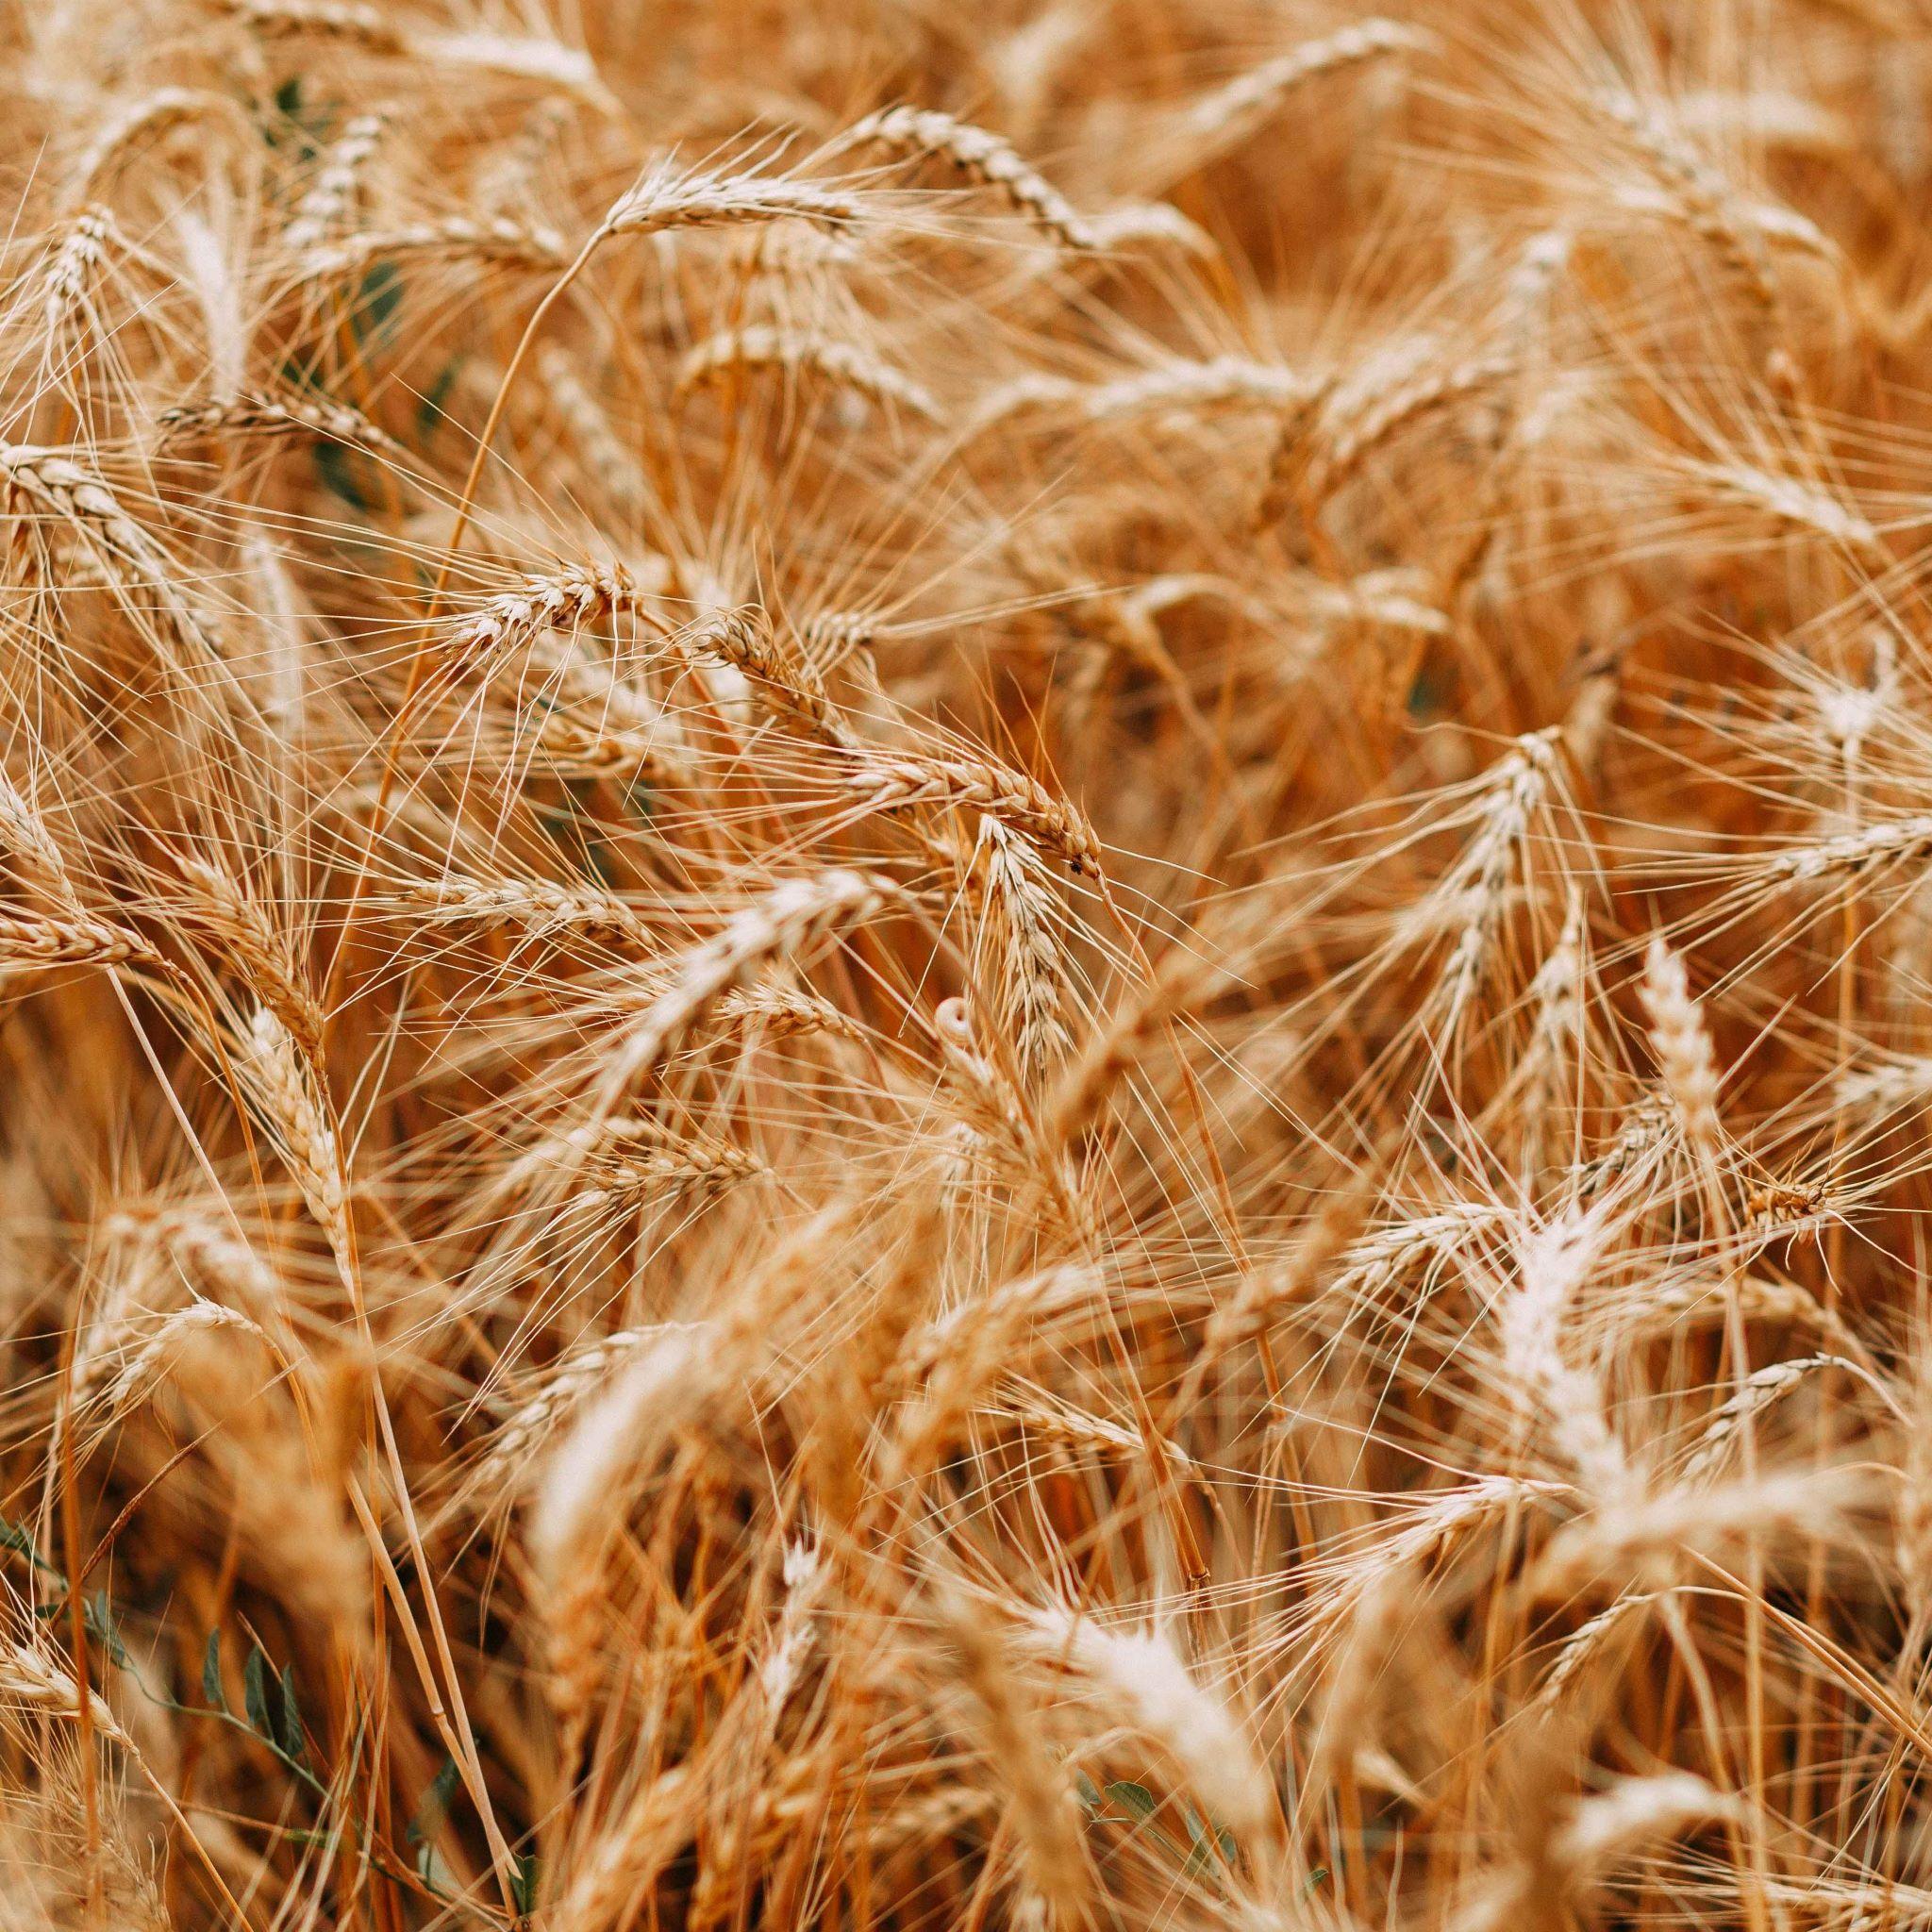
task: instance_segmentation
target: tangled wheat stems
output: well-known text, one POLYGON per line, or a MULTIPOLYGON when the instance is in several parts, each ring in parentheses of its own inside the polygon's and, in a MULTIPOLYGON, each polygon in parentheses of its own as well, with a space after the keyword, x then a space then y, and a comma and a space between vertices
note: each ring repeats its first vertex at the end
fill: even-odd
POLYGON ((8 187, 0 390, 0 1894, 22 1927, 1108 1927, 1899 1924, 1923 1915, 1932 1404, 1923 1239, 1932 1050, 1932 704, 1923 606, 1932 42, 1910 8, 1798 0, 1449 0, 1432 8, 996 0, 964 30, 931 8, 53 0, 0 17, 8 187))

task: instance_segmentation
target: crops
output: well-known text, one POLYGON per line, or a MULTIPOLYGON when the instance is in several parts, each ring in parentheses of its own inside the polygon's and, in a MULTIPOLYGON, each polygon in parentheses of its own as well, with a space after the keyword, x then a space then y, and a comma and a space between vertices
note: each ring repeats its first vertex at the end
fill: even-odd
POLYGON ((12 1928, 1185 1929, 1906 1928, 1932 1918, 1932 19, 1912 0, 1445 0, 1375 16, 1316 0, 780 0, 642 1, 39 0, 0 12, 0 1924, 12 1928))

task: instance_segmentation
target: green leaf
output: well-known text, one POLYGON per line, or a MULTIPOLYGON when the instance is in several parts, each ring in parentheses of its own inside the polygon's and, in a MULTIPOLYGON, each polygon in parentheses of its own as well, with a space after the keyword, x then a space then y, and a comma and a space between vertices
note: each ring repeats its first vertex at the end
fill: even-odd
POLYGON ((1327 1880, 1330 1874, 1327 1868, 1316 1867, 1310 1874, 1302 1890, 1302 1897, 1306 1899, 1313 1895, 1317 1889, 1327 1880))
POLYGON ((322 438, 313 444, 313 458, 319 478, 329 491, 355 509, 365 513, 371 509, 374 499, 363 487, 354 455, 341 443, 322 438))
POLYGON ((276 1741, 268 1691, 269 1669, 268 1661, 258 1644, 252 1648, 244 1668, 244 1708, 249 1725, 262 1740, 272 1744, 276 1741))
POLYGON ((1183 1875, 1195 1875, 1215 1866, 1215 1847, 1202 1820, 1191 1805, 1183 1805, 1183 1817, 1191 1844, 1183 1875))
POLYGON ((219 1630, 210 1630, 206 1641, 202 1663, 201 1683, 205 1702, 211 1708, 225 1713, 227 1709, 222 1677, 219 1630))
POLYGON ((406 1829, 406 1837, 409 1842, 424 1843, 433 1836, 447 1815, 449 1805, 458 1788, 459 1773, 454 1757, 446 1755, 441 1765, 425 1792, 414 1817, 406 1829))
POLYGON ((306 1745, 306 1737, 293 1666, 284 1665, 280 1679, 280 1742, 288 1757, 298 1761, 302 1758, 306 1745))
POLYGON ((1101 1791, 1084 1773, 1076 1773, 1074 1782, 1076 1794, 1081 1805, 1090 1811, 1097 1811, 1104 1802, 1101 1791))
POLYGON ((261 134, 271 149, 291 144, 298 158, 306 163, 318 156, 332 117, 325 108, 310 110, 304 97, 304 76, 298 73, 286 77, 276 88, 273 96, 274 112, 265 118, 261 134))
POLYGON ((415 1869, 418 1876, 428 1891, 439 1897, 447 1896, 450 1889, 450 1874, 433 1844, 425 1841, 416 1848, 415 1869))
POLYGON ((406 1839, 416 1846, 415 1870, 429 1890, 441 1895, 448 1893, 453 1878, 435 1847, 434 1840, 458 1785, 458 1768, 453 1757, 447 1756, 427 1788, 413 1818, 406 1829, 406 1839))
POLYGON ((580 800, 575 794, 559 805, 538 805, 536 814, 544 830, 590 881, 608 888, 615 885, 617 875, 609 860, 608 844, 595 827, 595 822, 585 816, 580 800))
POLYGON ((125 1668, 130 1660, 117 1631, 112 1605, 105 1591, 97 1591, 84 1603, 83 1621, 89 1635, 104 1647, 116 1664, 125 1668))
POLYGON ((30 1534, 25 1528, 4 1518, 0 1518, 0 1549, 10 1550, 25 1556, 35 1567, 58 1576, 61 1574, 57 1567, 42 1557, 30 1534))
POLYGON ((540 1877, 539 1856, 533 1851, 517 1854, 510 1886, 513 1901, 520 1915, 526 1916, 535 1911, 540 1877))
POLYGON ((425 442, 447 416, 444 407, 461 370, 464 358, 459 356, 454 358, 439 372, 422 396, 417 412, 419 434, 425 442))
POLYGON ((391 261, 373 262, 363 275, 350 312, 351 327, 358 343, 383 345, 394 335, 393 325, 404 297, 404 283, 399 269, 391 261))
POLYGON ((1407 697, 1406 707, 1411 716, 1424 717, 1442 708, 1447 692, 1445 682, 1441 675, 1425 663, 1417 673, 1407 697))
POLYGON ((1124 1780, 1111 1782, 1106 1788, 1108 1797, 1119 1803, 1137 1819, 1144 1822, 1153 1817, 1159 1807, 1158 1800, 1147 1788, 1138 1783, 1124 1780))

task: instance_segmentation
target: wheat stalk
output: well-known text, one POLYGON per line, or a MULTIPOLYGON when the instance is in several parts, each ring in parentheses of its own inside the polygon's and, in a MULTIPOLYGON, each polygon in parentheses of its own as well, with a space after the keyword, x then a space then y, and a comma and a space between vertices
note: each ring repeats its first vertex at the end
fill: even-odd
POLYGON ((400 446, 383 430, 352 408, 309 397, 284 398, 244 394, 194 404, 175 405, 162 412, 158 420, 164 433, 164 445, 193 437, 219 435, 268 436, 308 434, 357 446, 398 459, 404 455, 400 446))
POLYGON ((565 237, 557 230, 500 217, 481 220, 455 216, 404 227, 367 231, 308 246, 298 258, 298 276, 304 281, 333 281, 358 275, 378 260, 391 258, 470 258, 494 266, 515 267, 534 274, 559 275, 569 267, 575 253, 565 237))
POLYGON ((1203 158, 1221 153, 1247 139, 1283 111, 1296 92, 1310 82, 1376 59, 1426 49, 1431 43, 1425 33, 1397 21, 1373 17, 1300 44, 1252 68, 1194 102, 1186 112, 1185 126, 1191 146, 1203 158))
POLYGON ((714 381, 732 371, 776 369, 792 375, 807 371, 869 400, 900 408, 930 424, 942 421, 941 405, 923 386, 864 347, 814 333, 753 324, 718 334, 696 345, 680 365, 677 379, 680 390, 714 381))
POLYGON ((374 111, 354 117, 329 150, 312 186, 304 196, 282 237, 283 247, 293 257, 302 258, 329 241, 349 215, 369 163, 379 145, 388 117, 386 111, 374 111))
POLYGON ((860 221, 862 206, 855 196, 808 181, 678 170, 666 163, 609 207, 599 231, 603 235, 659 234, 690 227, 731 226, 791 220, 837 228, 860 221))
POLYGON ((1034 1896, 1046 1907, 1049 1924, 1075 1924, 1085 1916, 1090 1887, 1077 1813, 1063 1770, 1055 1763, 1010 1657, 970 1600, 955 1591, 940 1599, 941 1629, 957 1676, 973 1707, 984 1755, 1009 1793, 1009 1812, 1023 1846, 1027 1882, 1034 1896))
POLYGON ((782 881, 733 916, 717 937, 689 951, 675 967, 670 985, 657 996, 614 1048, 600 1084, 601 1095, 612 1099, 647 1070, 660 1064, 716 1000, 745 983, 753 973, 776 959, 792 956, 817 936, 864 921, 900 895, 883 876, 835 869, 823 874, 782 881))

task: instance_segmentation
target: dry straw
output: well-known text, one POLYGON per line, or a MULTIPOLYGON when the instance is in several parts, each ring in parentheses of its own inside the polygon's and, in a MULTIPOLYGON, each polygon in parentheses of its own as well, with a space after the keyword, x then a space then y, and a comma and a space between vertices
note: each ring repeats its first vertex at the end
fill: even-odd
POLYGON ((1924 33, 1904 0, 1280 8, 1039 0, 976 21, 937 8, 240 0, 34 0, 1 58, 0 539, 0 1891, 8 1924, 255 1932, 282 1924, 791 1932, 1171 1926, 1874 1928, 1925 1916, 1918 1660, 1932 1624, 1932 1357, 1920 1283, 1932 1185, 1932 683, 1915 580, 1932 472, 1924 33))

